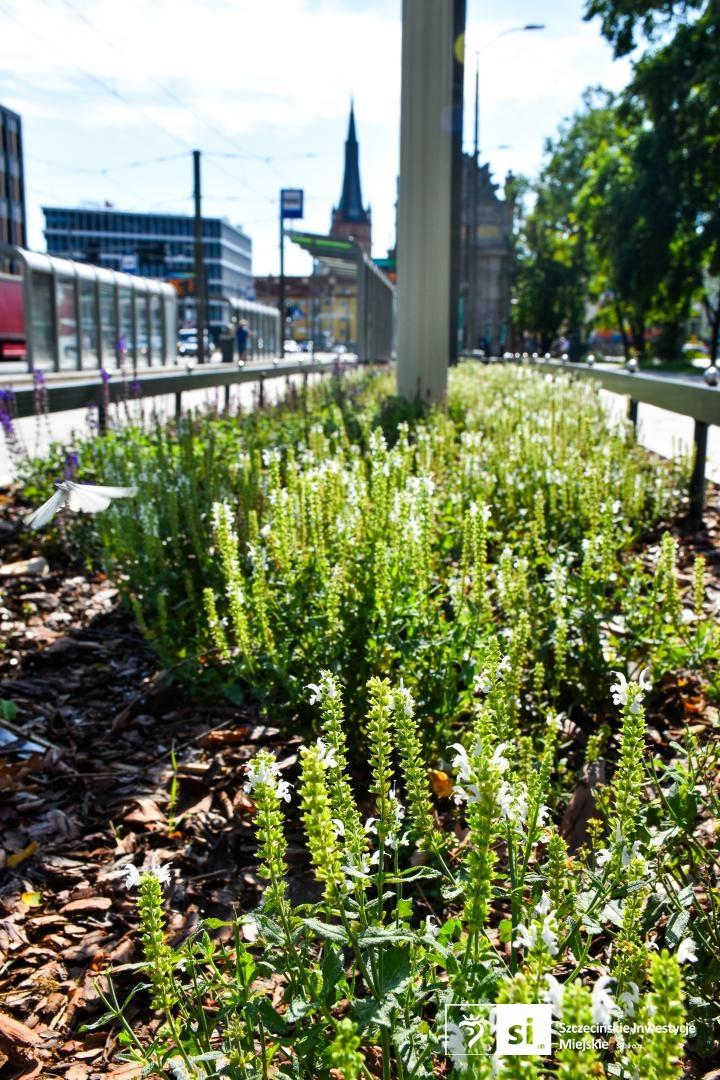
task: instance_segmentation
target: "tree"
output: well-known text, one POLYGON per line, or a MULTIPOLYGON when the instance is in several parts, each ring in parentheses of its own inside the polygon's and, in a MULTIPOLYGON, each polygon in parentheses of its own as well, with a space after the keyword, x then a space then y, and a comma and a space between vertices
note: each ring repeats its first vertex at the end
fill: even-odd
POLYGON ((689 17, 692 12, 702 9, 708 0, 587 0, 584 18, 588 21, 596 17, 600 17, 602 33, 613 44, 616 57, 621 57, 633 51, 636 46, 636 33, 639 28, 644 36, 653 41, 662 30, 666 31, 680 19, 689 17))

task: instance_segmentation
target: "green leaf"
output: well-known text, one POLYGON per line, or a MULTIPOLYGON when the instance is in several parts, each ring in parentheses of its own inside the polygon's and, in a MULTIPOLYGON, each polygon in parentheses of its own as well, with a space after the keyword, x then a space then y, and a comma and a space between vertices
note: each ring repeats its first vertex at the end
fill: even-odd
POLYGON ((383 951, 381 955, 382 965, 382 982, 381 991, 384 996, 393 993, 399 994, 407 986, 411 979, 410 964, 410 947, 405 945, 383 951))
POLYGON ((16 704, 9 700, 4 699, 0 701, 0 717, 5 720, 12 722, 18 717, 19 710, 16 704))
POLYGON ((325 942, 322 966, 322 984, 321 1001, 328 1006, 334 1004, 336 996, 334 992, 337 985, 344 973, 344 965, 341 953, 328 942, 325 942))
POLYGON ((314 1003, 301 998, 294 998, 283 1017, 290 1023, 292 1023, 315 1011, 316 1007, 314 1003))
POLYGON ((407 931, 393 927, 370 927, 359 935, 359 944, 364 947, 383 945, 398 944, 412 940, 414 935, 407 931))
POLYGON ((334 942, 340 944, 347 944, 349 939, 343 927, 336 925, 325 923, 313 918, 305 918, 303 922, 304 927, 312 932, 324 940, 334 942))
POLYGON ((665 933, 665 938, 667 946, 674 949, 685 936, 690 918, 689 912, 684 911, 675 913, 669 918, 665 933))
POLYGON ((503 919, 498 926, 499 939, 501 943, 510 943, 512 936, 512 920, 508 919, 503 919))
MULTIPOLYGON (((262 998, 254 1004, 257 1014, 268 1031, 274 1034, 283 1034, 287 1032, 287 1025, 284 1018, 274 1008, 267 998, 262 998)), ((252 1011, 248 1005, 248 1011, 252 1011)))

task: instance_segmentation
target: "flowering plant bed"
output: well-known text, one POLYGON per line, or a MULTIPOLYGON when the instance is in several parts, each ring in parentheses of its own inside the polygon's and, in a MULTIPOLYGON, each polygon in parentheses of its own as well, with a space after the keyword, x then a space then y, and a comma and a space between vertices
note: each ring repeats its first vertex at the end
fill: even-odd
MULTIPOLYGON (((712 1052, 720 942, 717 926, 717 859, 711 847, 718 806, 714 711, 701 692, 702 723, 686 724, 690 687, 714 694, 720 641, 706 597, 706 560, 678 566, 677 540, 661 530, 679 514, 682 468, 652 461, 634 445, 629 429, 611 427, 595 394, 564 379, 467 367, 453 375, 446 414, 388 402, 385 381, 360 379, 252 419, 193 420, 179 428, 94 441, 78 448, 82 478, 137 485, 138 503, 71 527, 66 538, 87 560, 101 560, 130 603, 143 634, 169 668, 201 697, 260 702, 273 723, 306 738, 296 777, 264 749, 249 764, 244 795, 254 809, 264 899, 258 911, 207 922, 198 934, 173 947, 164 932, 163 865, 136 859, 126 875, 139 889, 145 985, 132 996, 161 1018, 151 1039, 144 1036, 111 986, 102 990, 109 1011, 97 1024, 119 1023, 131 1055, 156 1075, 262 1077, 580 1076, 673 1077, 712 1052), (557 1025, 543 1052, 497 1054, 507 1005, 548 1009, 557 1025), (294 888, 286 836, 303 829, 302 888, 294 888), (646 706, 670 701, 673 686, 681 715, 646 722, 646 706)), ((508 1037, 529 1039, 528 1012, 508 1037)))

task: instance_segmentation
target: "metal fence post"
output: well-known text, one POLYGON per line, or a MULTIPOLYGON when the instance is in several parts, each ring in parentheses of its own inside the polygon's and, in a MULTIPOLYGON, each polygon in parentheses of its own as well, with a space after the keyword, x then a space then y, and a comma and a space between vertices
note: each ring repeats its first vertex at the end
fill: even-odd
POLYGON ((689 518, 695 524, 701 527, 703 520, 706 481, 705 475, 707 451, 708 423, 696 419, 694 427, 694 441, 695 451, 693 467, 690 483, 690 507, 689 518))
POLYGON ((638 401, 630 398, 628 404, 628 418, 634 426, 632 427, 637 427, 638 417, 638 401))
POLYGON ((176 391, 175 396, 175 416, 176 420, 180 420, 182 413, 182 391, 176 391))

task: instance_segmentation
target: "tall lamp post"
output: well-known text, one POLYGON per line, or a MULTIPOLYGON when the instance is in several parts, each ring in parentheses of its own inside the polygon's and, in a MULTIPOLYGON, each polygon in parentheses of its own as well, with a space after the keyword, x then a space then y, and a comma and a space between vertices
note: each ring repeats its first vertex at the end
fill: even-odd
POLYGON ((470 170, 469 204, 470 220, 466 236, 467 278, 466 331, 465 346, 471 350, 475 347, 477 331, 476 322, 477 254, 476 250, 478 221, 477 188, 477 176, 479 165, 479 57, 502 38, 510 34, 544 30, 545 24, 527 23, 523 25, 506 28, 476 53, 474 132, 472 164, 470 170))

